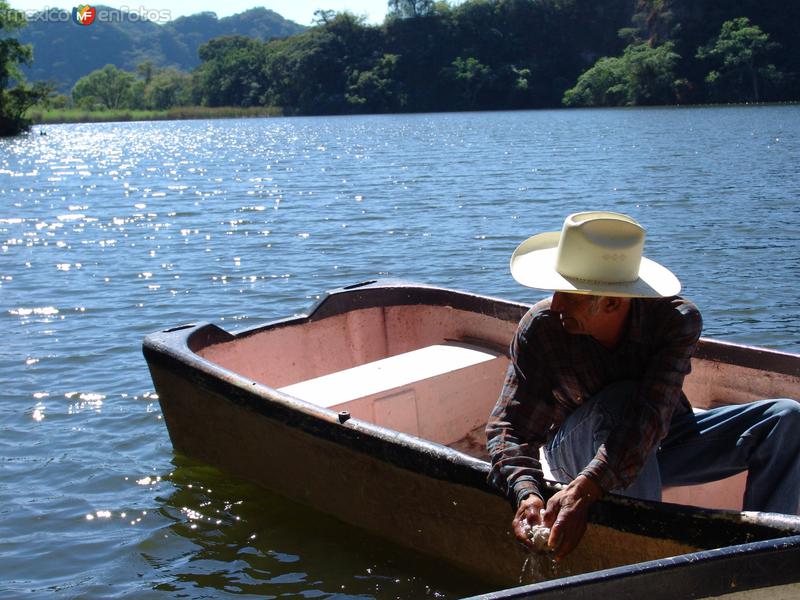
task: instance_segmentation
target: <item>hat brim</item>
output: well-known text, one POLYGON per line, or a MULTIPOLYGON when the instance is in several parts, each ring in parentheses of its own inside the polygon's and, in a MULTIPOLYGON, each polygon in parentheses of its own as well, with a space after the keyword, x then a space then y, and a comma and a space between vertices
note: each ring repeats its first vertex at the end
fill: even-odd
POLYGON ((520 244, 511 256, 510 267, 512 275, 516 281, 525 286, 538 289, 608 296, 653 298, 674 296, 680 292, 681 283, 671 271, 652 260, 642 257, 639 272, 639 278, 634 282, 610 283, 564 277, 556 269, 557 251, 561 232, 548 232, 533 236, 520 244))

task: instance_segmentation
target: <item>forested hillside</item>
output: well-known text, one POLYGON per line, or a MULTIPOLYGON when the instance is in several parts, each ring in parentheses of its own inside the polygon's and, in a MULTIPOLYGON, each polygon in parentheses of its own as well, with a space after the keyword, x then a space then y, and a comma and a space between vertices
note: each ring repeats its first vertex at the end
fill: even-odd
POLYGON ((159 26, 148 22, 137 28, 101 23, 87 28, 58 23, 51 32, 38 27, 33 79, 49 69, 61 74, 61 82, 95 69, 72 88, 71 99, 59 99, 90 110, 135 108, 158 109, 189 105, 212 107, 275 107, 285 114, 336 114, 537 108, 561 106, 597 106, 789 101, 800 101, 800 4, 774 0, 472 0, 455 5, 427 0, 389 0, 390 13, 382 25, 369 25, 353 14, 318 11, 316 25, 292 36, 264 41, 268 31, 285 34, 293 26, 265 9, 255 9, 226 21, 205 13, 159 26), (204 41, 204 36, 236 32, 204 41))
POLYGON ((275 105, 297 114, 533 108, 566 105, 623 105, 800 100, 800 35, 800 3, 787 3, 782 0, 488 0, 469 0, 456 6, 424 0, 392 0, 392 11, 382 27, 368 26, 350 14, 323 14, 319 25, 289 39, 258 43, 241 38, 216 39, 200 48, 202 63, 194 73, 199 101, 207 105, 275 105))
POLYGON ((95 5, 96 9, 109 12, 110 18, 104 22, 97 21, 88 27, 72 23, 70 15, 59 9, 50 9, 29 18, 27 26, 20 30, 19 41, 33 46, 34 63, 23 71, 29 80, 42 80, 54 82, 60 91, 68 92, 79 78, 109 63, 119 68, 132 71, 141 63, 149 61, 155 65, 188 71, 199 65, 198 48, 210 39, 227 35, 241 35, 261 40, 286 37, 306 29, 266 8, 255 8, 239 14, 219 19, 214 13, 203 13, 179 18, 161 25, 115 9, 95 5))

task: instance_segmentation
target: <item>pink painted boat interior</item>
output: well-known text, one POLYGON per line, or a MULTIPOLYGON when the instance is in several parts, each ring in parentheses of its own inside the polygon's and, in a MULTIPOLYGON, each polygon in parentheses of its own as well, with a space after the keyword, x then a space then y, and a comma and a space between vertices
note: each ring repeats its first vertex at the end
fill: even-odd
MULTIPOLYGON (((366 308, 310 322, 275 327, 201 349, 198 355, 250 380, 335 411, 348 411, 350 416, 449 446, 477 457, 487 458, 483 426, 500 390, 508 364, 505 353, 517 324, 487 315, 436 305, 410 305, 366 308)), ((771 397, 798 397, 799 377, 696 359, 683 388, 696 409, 771 397)), ((713 484, 666 489, 664 501, 714 508, 740 509, 746 472, 713 484)))

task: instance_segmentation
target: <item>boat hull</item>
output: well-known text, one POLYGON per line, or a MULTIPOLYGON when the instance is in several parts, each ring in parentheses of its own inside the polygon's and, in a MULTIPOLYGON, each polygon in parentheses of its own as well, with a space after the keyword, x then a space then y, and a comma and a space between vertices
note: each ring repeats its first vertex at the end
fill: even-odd
MULTIPOLYGON (((628 531, 597 522, 590 527, 582 544, 558 569, 545 559, 541 565, 527 565, 529 555, 515 541, 509 529, 511 510, 508 502, 485 484, 488 466, 443 448, 421 446, 397 433, 384 448, 358 449, 360 435, 371 435, 357 422, 322 421, 314 433, 257 410, 264 398, 257 393, 250 396, 239 389, 213 390, 200 384, 198 378, 183 379, 156 365, 152 372, 159 398, 164 399, 163 412, 175 450, 216 466, 237 477, 249 479, 298 502, 313 507, 395 543, 444 560, 503 585, 596 570, 694 551, 704 546, 697 541, 671 539, 670 523, 639 533, 632 523, 648 510, 636 503, 620 499, 621 504, 629 503, 628 531), (408 442, 421 457, 405 456, 408 442), (327 436, 320 435, 322 427, 328 427, 327 436)), ((772 535, 761 530, 757 535, 772 535)))

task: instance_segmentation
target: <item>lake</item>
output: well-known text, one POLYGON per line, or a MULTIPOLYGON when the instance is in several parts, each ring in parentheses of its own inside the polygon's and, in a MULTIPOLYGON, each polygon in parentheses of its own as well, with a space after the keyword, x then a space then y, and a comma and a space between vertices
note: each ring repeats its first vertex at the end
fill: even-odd
POLYGON ((800 200, 800 105, 752 107, 586 110, 39 126, 29 137, 0 141, 0 327, 7 342, 0 348, 2 477, 0 481, 0 596, 107 598, 303 597, 308 598, 452 598, 488 591, 486 584, 429 559, 400 549, 173 452, 141 351, 142 338, 150 332, 188 322, 210 321, 232 330, 305 311, 326 290, 377 277, 400 278, 530 302, 544 295, 515 284, 507 269, 515 245, 535 232, 560 229, 565 215, 581 210, 608 209, 631 214, 649 230, 645 254, 673 269, 704 314, 706 336, 800 353, 800 200))

